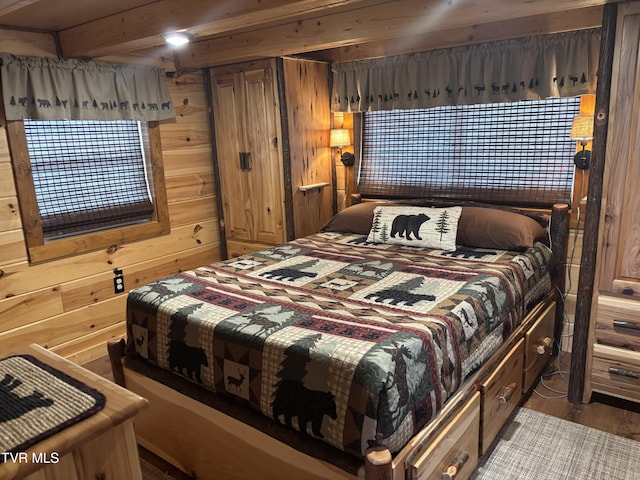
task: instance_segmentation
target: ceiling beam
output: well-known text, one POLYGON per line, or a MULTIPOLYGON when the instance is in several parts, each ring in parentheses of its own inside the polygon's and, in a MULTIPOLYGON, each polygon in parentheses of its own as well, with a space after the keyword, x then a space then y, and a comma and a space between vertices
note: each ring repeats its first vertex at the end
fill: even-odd
POLYGON ((503 0, 467 1, 447 0, 401 0, 390 5, 380 4, 344 11, 315 16, 311 18, 192 43, 176 53, 177 61, 182 68, 200 68, 268 57, 306 53, 312 51, 411 36, 430 35, 434 38, 464 29, 464 35, 472 35, 479 25, 486 23, 497 25, 520 18, 554 13, 571 15, 572 10, 593 6, 602 5, 606 1, 590 0, 503 0))
POLYGON ((557 33, 583 29, 600 27, 602 22, 603 6, 595 6, 568 12, 559 12, 520 18, 504 22, 494 22, 445 31, 429 32, 415 36, 363 43, 326 50, 313 52, 312 57, 317 60, 332 62, 346 62, 364 59, 414 53, 486 42, 504 40, 534 35, 557 33))
POLYGON ((40 0, 0 0, 0 17, 6 15, 38 1, 40 0))
MULTIPOLYGON (((317 12, 351 7, 364 3, 372 3, 365 0, 229 0, 212 2, 211 0, 160 0, 127 11, 58 32, 62 54, 66 57, 98 57, 157 46, 163 44, 160 34, 180 30, 186 30, 197 37, 217 35, 230 31, 242 30, 289 21, 293 18, 304 18, 317 12)), ((398 0, 377 0, 377 2, 392 2, 398 0)))

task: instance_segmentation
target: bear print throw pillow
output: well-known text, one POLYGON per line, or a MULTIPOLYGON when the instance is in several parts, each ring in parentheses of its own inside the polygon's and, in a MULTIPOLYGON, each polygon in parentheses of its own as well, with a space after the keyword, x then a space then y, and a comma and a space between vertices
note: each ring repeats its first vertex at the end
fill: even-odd
POLYGON ((403 206, 383 206, 375 208, 372 227, 367 238, 368 242, 373 243, 396 244, 437 249, 447 251, 452 251, 456 249, 456 239, 458 222, 462 211, 462 207, 435 208, 403 206))

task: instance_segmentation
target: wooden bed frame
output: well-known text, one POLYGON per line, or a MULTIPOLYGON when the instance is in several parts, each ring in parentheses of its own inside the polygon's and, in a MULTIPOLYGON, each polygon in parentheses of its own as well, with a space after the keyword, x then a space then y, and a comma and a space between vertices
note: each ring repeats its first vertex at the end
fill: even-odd
POLYGON ((136 433, 142 446, 198 479, 246 480, 259 478, 266 480, 295 479, 322 480, 336 479, 399 480, 413 478, 468 478, 476 467, 478 459, 487 449, 525 393, 530 390, 551 356, 562 326, 564 281, 569 227, 569 209, 567 205, 553 205, 550 232, 553 249, 551 274, 553 287, 549 296, 534 308, 500 348, 447 402, 441 412, 396 455, 381 447, 371 449, 363 462, 327 445, 317 449, 306 444, 315 442, 272 422, 256 412, 266 423, 257 426, 235 418, 232 406, 215 405, 191 382, 182 379, 166 380, 161 372, 153 378, 139 372, 133 359, 125 358, 124 339, 109 343, 109 355, 116 382, 149 400, 150 407, 136 418, 136 433))

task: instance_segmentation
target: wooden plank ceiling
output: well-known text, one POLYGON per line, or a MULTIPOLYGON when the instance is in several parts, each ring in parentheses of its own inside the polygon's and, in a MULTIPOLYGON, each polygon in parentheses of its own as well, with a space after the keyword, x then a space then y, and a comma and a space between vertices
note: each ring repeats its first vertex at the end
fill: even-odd
POLYGON ((60 55, 67 57, 112 58, 128 55, 142 59, 168 52, 160 35, 172 31, 186 31, 194 36, 192 43, 171 53, 179 68, 198 68, 282 55, 298 55, 330 61, 341 61, 412 52, 542 33, 550 33, 600 26, 603 5, 612 1, 600 0, 221 0, 145 0, 0 0, 0 27, 53 32, 57 37, 60 55))

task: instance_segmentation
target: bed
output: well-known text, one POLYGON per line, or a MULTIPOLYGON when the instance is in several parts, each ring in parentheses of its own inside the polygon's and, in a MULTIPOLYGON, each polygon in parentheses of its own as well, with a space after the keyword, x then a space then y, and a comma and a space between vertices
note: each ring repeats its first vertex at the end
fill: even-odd
POLYGON ((556 301, 562 286, 566 250, 567 206, 554 207, 550 229, 544 227, 547 217, 482 205, 444 206, 367 202, 346 209, 331 220, 321 232, 265 250, 164 278, 130 291, 127 304, 127 341, 109 345, 115 379, 150 400, 150 409, 137 420, 136 427, 141 444, 198 478, 441 478, 442 471, 455 478, 467 477, 511 410, 534 381, 550 355, 553 336, 557 336, 556 301), (528 359, 526 350, 538 352, 528 359))

